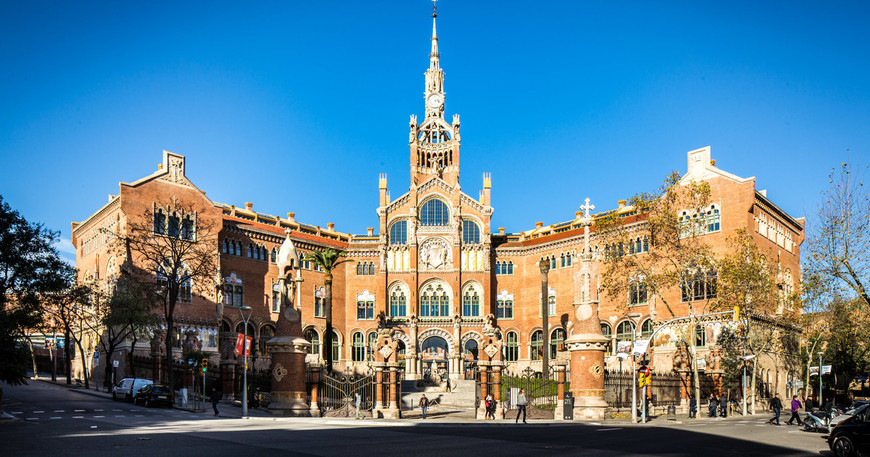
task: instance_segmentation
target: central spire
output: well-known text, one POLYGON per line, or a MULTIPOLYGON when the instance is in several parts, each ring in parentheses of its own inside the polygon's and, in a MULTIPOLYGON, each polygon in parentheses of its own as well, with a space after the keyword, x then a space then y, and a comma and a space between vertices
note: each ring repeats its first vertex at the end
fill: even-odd
POLYGON ((432 17, 433 19, 432 32, 430 58, 430 69, 439 69, 439 59, 440 55, 438 49, 438 43, 436 23, 437 13, 437 7, 435 3, 438 0, 433 0, 433 12, 432 17))

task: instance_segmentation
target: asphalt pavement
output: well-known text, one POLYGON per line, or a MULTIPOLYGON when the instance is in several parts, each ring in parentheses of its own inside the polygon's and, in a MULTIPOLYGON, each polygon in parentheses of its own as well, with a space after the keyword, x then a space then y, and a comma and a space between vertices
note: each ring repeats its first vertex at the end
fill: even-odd
POLYGON ((240 408, 230 404, 221 404, 221 416, 215 418, 211 412, 193 412, 176 409, 147 408, 113 400, 106 394, 40 382, 22 386, 4 386, 3 410, 7 419, 0 422, 0 456, 181 456, 188 457, 203 456, 288 455, 345 456, 349 454, 389 456, 503 455, 510 456, 547 455, 622 455, 789 456, 830 455, 821 434, 804 432, 797 427, 767 425, 767 416, 757 416, 672 422, 660 418, 649 424, 632 424, 624 420, 611 420, 600 423, 584 423, 552 421, 532 421, 527 425, 504 421, 453 420, 446 416, 431 419, 377 420, 310 418, 273 418, 263 411, 251 410, 253 417, 242 420, 240 408))

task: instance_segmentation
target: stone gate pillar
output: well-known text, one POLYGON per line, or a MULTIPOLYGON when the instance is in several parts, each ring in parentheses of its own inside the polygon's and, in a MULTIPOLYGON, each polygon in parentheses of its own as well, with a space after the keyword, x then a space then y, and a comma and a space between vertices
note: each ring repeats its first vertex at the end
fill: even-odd
POLYGON ((373 418, 399 419, 401 415, 401 400, 398 395, 399 385, 399 379, 397 371, 399 365, 397 360, 398 352, 398 342, 393 336, 392 330, 387 327, 382 318, 374 350, 374 363, 376 374, 376 391, 375 406, 373 413, 373 418), (389 398, 383 398, 383 388, 386 383, 390 384, 389 398), (385 375, 384 369, 388 370, 385 375))
POLYGON ((479 361, 481 380, 481 402, 478 408, 477 418, 486 418, 485 404, 483 401, 488 393, 492 394, 493 398, 496 402, 495 419, 504 419, 504 410, 501 395, 501 371, 504 365, 502 359, 502 354, 503 342, 498 336, 498 327, 493 325, 495 318, 494 314, 488 314, 482 331, 484 338, 482 349, 479 354, 479 361), (491 379, 491 388, 487 385, 491 379))
POLYGON ((300 272, 298 255, 290 238, 288 229, 286 238, 280 248, 277 258, 278 269, 281 273, 279 280, 281 311, 278 318, 275 336, 266 343, 271 354, 270 372, 271 376, 271 401, 269 407, 273 414, 289 416, 311 416, 311 411, 307 399, 305 380, 306 373, 305 356, 310 350, 310 343, 302 337, 301 318, 301 311, 294 306, 298 285, 302 280, 300 272), (291 274, 296 270, 296 278, 291 274))
POLYGON ((573 334, 566 341, 570 353, 571 389, 574 399, 574 420, 603 420, 607 406, 605 399, 604 372, 604 354, 609 341, 601 332, 596 300, 576 305, 574 316, 573 334))
POLYGON ((557 377, 557 402, 554 414, 554 420, 564 420, 564 399, 566 375, 566 367, 563 365, 554 365, 557 377))
POLYGON ((308 374, 308 381, 310 384, 310 400, 309 409, 311 417, 320 417, 321 415, 319 404, 319 392, 320 372, 321 368, 320 364, 315 362, 307 365, 308 374))

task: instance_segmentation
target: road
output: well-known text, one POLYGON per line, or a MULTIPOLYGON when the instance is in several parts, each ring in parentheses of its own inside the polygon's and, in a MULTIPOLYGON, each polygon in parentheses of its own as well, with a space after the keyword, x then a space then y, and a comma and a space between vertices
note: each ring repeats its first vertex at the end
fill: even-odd
MULTIPOLYGON (((516 425, 511 422, 449 422, 445 420, 359 421, 348 419, 215 417, 208 413, 194 413, 178 410, 145 408, 42 382, 32 382, 27 386, 4 387, 4 411, 21 420, 0 422, 0 456, 108 456, 207 457, 259 455, 278 456, 315 456, 377 455, 440 456, 464 455, 485 456, 575 455, 609 456, 621 455, 658 456, 702 455, 707 456, 789 456, 830 455, 820 435, 801 431, 796 427, 767 425, 764 417, 696 421, 686 424, 669 423, 638 425, 615 421, 598 424, 533 423, 516 425)), ((238 416, 238 408, 221 405, 226 414, 238 416)))

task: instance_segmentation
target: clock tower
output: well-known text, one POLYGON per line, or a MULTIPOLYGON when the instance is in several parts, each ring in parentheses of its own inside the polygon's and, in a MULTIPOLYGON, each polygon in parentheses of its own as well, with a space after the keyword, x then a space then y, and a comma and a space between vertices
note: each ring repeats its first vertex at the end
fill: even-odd
POLYGON ((452 123, 447 123, 444 117, 445 94, 444 89, 444 72, 441 68, 436 25, 437 14, 433 8, 433 24, 431 42, 431 49, 429 55, 430 64, 425 74, 425 84, 424 97, 425 117, 422 123, 418 124, 416 115, 411 115, 409 140, 410 152, 411 178, 412 187, 425 183, 435 175, 452 186, 458 186, 460 137, 459 136, 459 116, 454 114, 452 123))

